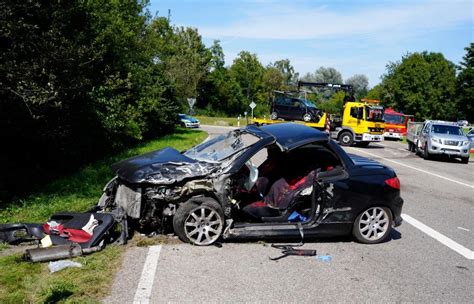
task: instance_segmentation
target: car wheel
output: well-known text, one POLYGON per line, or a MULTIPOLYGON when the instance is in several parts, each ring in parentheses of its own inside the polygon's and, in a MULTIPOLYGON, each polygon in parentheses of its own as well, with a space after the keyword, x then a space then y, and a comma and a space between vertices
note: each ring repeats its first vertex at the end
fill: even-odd
POLYGON ((308 114, 304 114, 303 116, 303 120, 306 122, 310 122, 312 120, 312 116, 311 115, 307 113, 308 114))
POLYGON ((279 117, 278 116, 277 112, 272 112, 270 116, 270 118, 273 120, 275 120, 279 117))
POLYGON ((461 157, 461 162, 465 164, 468 164, 469 162, 469 156, 467 157, 461 157))
POLYGON ((373 244, 383 242, 389 235, 391 231, 393 219, 392 218, 392 214, 389 208, 383 207, 371 207, 366 210, 359 215, 356 219, 354 223, 353 230, 353 235, 359 242, 367 244, 373 244))
POLYGON ((425 160, 429 160, 431 156, 429 152, 428 153, 428 148, 426 143, 424 150, 423 151, 423 157, 425 160))
POLYGON ((182 241, 201 246, 210 245, 217 241, 221 235, 224 227, 224 215, 221 207, 216 201, 209 199, 200 204, 198 204, 192 201, 188 201, 178 208, 173 220, 173 227, 175 232, 182 241))
POLYGON ((351 132, 345 131, 346 132, 342 132, 342 133, 339 137, 339 141, 342 146, 351 146, 353 142, 353 136, 351 132))

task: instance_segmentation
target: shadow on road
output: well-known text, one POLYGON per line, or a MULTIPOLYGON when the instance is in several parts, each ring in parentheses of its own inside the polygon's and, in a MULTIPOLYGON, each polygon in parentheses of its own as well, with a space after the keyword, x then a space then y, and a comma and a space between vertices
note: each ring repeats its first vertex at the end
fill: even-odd
MULTIPOLYGON (((435 156, 431 156, 429 160, 426 161, 438 162, 451 163, 463 164, 460 159, 451 157, 434 155, 435 156)), ((469 162, 473 162, 473 160, 471 157, 469 162)), ((420 158, 422 158, 421 156, 420 158)))
POLYGON ((351 147, 351 148, 355 148, 367 150, 374 150, 383 149, 386 147, 380 146, 370 145, 365 147, 357 146, 358 145, 354 145, 352 146, 351 147))

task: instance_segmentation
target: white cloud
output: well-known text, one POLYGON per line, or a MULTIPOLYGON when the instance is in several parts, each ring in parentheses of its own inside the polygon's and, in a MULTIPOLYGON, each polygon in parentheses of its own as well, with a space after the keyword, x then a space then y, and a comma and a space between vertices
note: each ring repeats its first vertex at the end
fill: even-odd
POLYGON ((353 35, 394 35, 398 33, 411 33, 415 31, 434 30, 453 26, 464 22, 473 20, 473 5, 471 1, 424 1, 422 2, 405 2, 396 5, 386 2, 372 8, 357 8, 353 10, 340 12, 327 6, 321 6, 311 9, 295 6, 290 7, 282 5, 256 6, 242 15, 239 21, 228 25, 221 25, 214 27, 200 27, 200 31, 205 37, 220 38, 229 37, 263 39, 309 39, 348 36, 353 35))

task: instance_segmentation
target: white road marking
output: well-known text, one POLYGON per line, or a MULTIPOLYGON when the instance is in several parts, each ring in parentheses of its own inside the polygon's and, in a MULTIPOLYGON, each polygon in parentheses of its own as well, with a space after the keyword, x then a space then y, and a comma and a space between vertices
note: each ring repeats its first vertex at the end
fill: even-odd
POLYGON ((355 151, 359 152, 372 156, 377 157, 386 161, 390 162, 421 172, 437 177, 443 179, 474 189, 474 185, 472 185, 455 180, 444 176, 440 175, 421 169, 396 161, 389 159, 383 157, 369 152, 358 149, 355 151))
POLYGON ((143 268, 141 276, 138 284, 133 303, 136 304, 148 304, 150 301, 153 284, 156 270, 160 254, 161 249, 162 245, 157 245, 155 246, 150 246, 147 255, 143 268))
POLYGON ((428 235, 446 246, 460 254, 466 258, 471 260, 474 259, 474 251, 471 250, 459 244, 451 239, 429 227, 421 222, 410 216, 406 214, 401 214, 404 221, 410 224, 428 235))
POLYGON ((457 227, 458 229, 463 230, 468 232, 471 230, 461 227, 457 227))

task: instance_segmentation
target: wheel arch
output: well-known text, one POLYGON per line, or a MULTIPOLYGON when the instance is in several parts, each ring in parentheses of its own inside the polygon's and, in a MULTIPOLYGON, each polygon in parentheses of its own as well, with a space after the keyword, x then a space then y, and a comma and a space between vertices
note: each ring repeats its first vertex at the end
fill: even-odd
POLYGON ((337 135, 337 139, 339 139, 340 135, 344 132, 349 131, 353 136, 355 140, 355 133, 351 127, 344 126, 338 131, 337 135))

